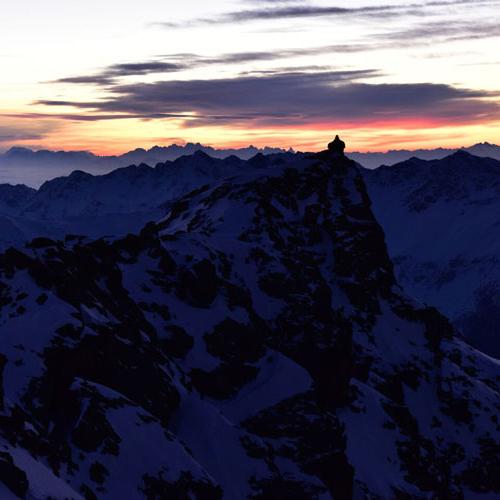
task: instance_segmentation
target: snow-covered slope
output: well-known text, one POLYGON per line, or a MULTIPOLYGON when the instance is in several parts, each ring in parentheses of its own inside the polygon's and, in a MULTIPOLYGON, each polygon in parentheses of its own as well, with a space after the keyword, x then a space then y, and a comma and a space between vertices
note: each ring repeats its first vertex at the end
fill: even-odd
MULTIPOLYGON (((496 326, 500 317, 500 267, 498 259, 500 242, 498 237, 500 177, 497 161, 475 157, 461 151, 439 161, 426 162, 415 158, 393 167, 384 167, 365 174, 375 205, 376 215, 387 234, 390 253, 395 260, 399 280, 411 294, 424 301, 437 306, 455 321, 474 345, 495 356, 500 356, 500 345, 496 326)), ((138 231, 148 222, 160 218, 171 200, 213 181, 259 167, 263 171, 293 158, 293 154, 259 155, 245 162, 234 156, 221 160, 198 152, 175 161, 159 164, 154 168, 144 165, 125 167, 105 175, 95 176, 80 171, 47 182, 38 190, 20 186, 0 185, 0 250, 12 245, 21 246, 34 237, 64 238, 69 233, 95 238, 104 236, 115 237, 138 231)))
POLYGON ((0 492, 31 498, 180 498, 214 499, 491 498, 500 493, 498 466, 500 365, 462 342, 437 310, 421 307, 404 296, 395 281, 382 230, 373 217, 363 181, 355 163, 340 155, 325 153, 295 156, 265 171, 252 169, 203 187, 175 201, 158 224, 148 224, 139 235, 107 242, 34 240, 24 252, 12 249, 0 256, 1 421, 0 492))
POLYGON ((480 158, 461 151, 440 160, 426 162, 415 158, 400 164, 364 172, 375 215, 385 230, 389 251, 396 265, 398 280, 407 292, 423 301, 436 306, 455 321, 473 344, 488 353, 500 357, 500 258, 500 162, 494 159, 480 158))
POLYGON ((3 215, 12 215, 17 213, 27 205, 36 193, 36 190, 23 185, 18 185, 0 184, 0 213, 3 215))
POLYGON ((79 171, 75 171, 67 177, 58 178, 44 183, 29 204, 24 207, 20 214, 46 219, 60 219, 79 216, 98 216, 104 213, 130 213, 157 209, 167 201, 215 179, 229 175, 245 163, 234 156, 224 160, 214 159, 202 152, 198 152, 191 156, 185 156, 174 162, 159 164, 154 168, 142 164, 138 166, 134 165, 116 170, 106 175, 96 176, 79 171))

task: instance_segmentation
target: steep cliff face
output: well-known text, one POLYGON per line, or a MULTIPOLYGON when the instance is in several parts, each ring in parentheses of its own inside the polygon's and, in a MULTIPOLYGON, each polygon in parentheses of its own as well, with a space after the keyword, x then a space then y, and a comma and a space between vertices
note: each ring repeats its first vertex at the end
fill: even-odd
POLYGON ((202 187, 173 203, 162 222, 147 225, 140 234, 109 242, 35 240, 23 251, 10 249, 0 257, 1 419, 0 479, 7 494, 37 498, 251 498, 454 497, 499 493, 497 462, 500 366, 456 338, 448 322, 434 309, 423 308, 406 298, 395 281, 382 230, 373 217, 363 181, 354 163, 339 154, 325 153, 289 156, 265 171, 255 170, 202 187))

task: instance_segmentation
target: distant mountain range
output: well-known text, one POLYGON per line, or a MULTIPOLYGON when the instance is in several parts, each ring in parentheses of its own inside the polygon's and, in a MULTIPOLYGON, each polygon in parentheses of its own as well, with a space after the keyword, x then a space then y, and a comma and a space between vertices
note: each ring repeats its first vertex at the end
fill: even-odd
POLYGON ((486 142, 482 142, 469 147, 455 148, 422 149, 414 150, 391 150, 382 153, 376 152, 349 152, 348 156, 367 168, 373 169, 383 165, 393 165, 400 162, 408 160, 413 157, 425 160, 430 160, 441 159, 459 151, 465 151, 476 156, 494 158, 500 161, 500 146, 486 142))
MULTIPOLYGON (((15 147, 0 155, 0 183, 25 184, 31 187, 39 187, 45 181, 56 177, 68 175, 75 170, 80 170, 94 174, 104 174, 121 167, 144 164, 154 167, 156 164, 175 160, 185 155, 191 155, 198 151, 204 152, 214 158, 224 159, 233 156, 246 160, 258 154, 268 155, 286 152, 282 149, 269 147, 259 148, 252 146, 236 149, 219 149, 197 143, 188 143, 184 145, 172 145, 164 147, 156 146, 148 150, 139 148, 121 155, 111 156, 99 156, 87 151, 58 151, 40 150, 36 151, 26 148, 15 147)), ((392 150, 385 152, 349 152, 348 156, 367 168, 374 168, 384 165, 390 165, 416 157, 427 160, 441 159, 459 150, 439 148, 437 149, 403 150, 392 150)), ((500 146, 485 142, 461 149, 477 156, 494 158, 500 160, 500 146)))
POLYGON ((73 170, 80 170, 95 174, 104 174, 118 168, 134 165, 146 164, 153 167, 159 163, 175 160, 183 156, 191 155, 199 151, 207 154, 214 158, 224 159, 233 156, 245 160, 259 154, 267 155, 286 152, 282 149, 269 147, 259 148, 252 146, 235 149, 218 149, 197 143, 188 143, 184 145, 172 145, 164 147, 156 146, 148 150, 139 148, 121 155, 113 156, 99 156, 87 151, 59 151, 41 150, 35 151, 27 148, 15 147, 0 155, 0 183, 23 184, 33 187, 38 187, 47 180, 70 174, 73 170))
POLYGON ((145 223, 158 219, 163 215, 169 202, 209 182, 241 173, 250 168, 264 169, 283 162, 294 156, 292 153, 270 154, 258 154, 246 161, 233 155, 223 159, 213 158, 200 150, 192 155, 185 156, 150 167, 144 164, 116 169, 104 175, 93 175, 79 170, 73 171, 70 175, 55 178, 44 183, 38 190, 22 185, 0 184, 0 249, 19 244, 37 236, 61 238, 70 233, 82 234, 89 237, 118 236, 131 232, 139 231, 145 223))

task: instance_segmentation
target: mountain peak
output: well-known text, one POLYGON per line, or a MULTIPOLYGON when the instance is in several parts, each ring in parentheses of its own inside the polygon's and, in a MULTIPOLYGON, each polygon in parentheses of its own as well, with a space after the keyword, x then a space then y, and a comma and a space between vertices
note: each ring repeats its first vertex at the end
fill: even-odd
POLYGON ((5 154, 7 156, 16 154, 35 153, 32 149, 24 147, 18 146, 14 146, 7 150, 5 154))
POLYGON ((213 160, 213 157, 212 157, 204 151, 200 149, 199 149, 195 151, 192 156, 199 159, 208 159, 213 160))
POLYGON ((461 157, 466 158, 474 156, 475 155, 473 155, 464 149, 462 148, 451 154, 450 157, 461 157))
POLYGON ((333 141, 328 144, 328 150, 332 153, 336 154, 337 155, 342 155, 344 154, 345 146, 346 146, 345 142, 340 139, 338 135, 336 135, 333 141))
POLYGON ((92 175, 88 173, 81 170, 75 170, 71 172, 71 174, 67 177, 72 180, 77 179, 93 177, 92 175))

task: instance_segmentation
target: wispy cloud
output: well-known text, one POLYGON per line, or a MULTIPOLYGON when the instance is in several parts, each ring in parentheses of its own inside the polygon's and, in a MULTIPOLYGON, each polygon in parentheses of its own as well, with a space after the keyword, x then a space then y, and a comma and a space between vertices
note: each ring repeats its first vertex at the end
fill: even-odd
POLYGON ((113 64, 97 74, 62 78, 55 81, 58 83, 90 84, 103 85, 110 85, 116 82, 117 79, 128 76, 138 76, 157 73, 168 73, 180 71, 186 67, 184 64, 178 62, 164 61, 148 61, 144 62, 128 63, 113 64))
POLYGON ((216 17, 205 17, 188 20, 184 22, 172 22, 168 21, 150 23, 154 26, 169 28, 180 28, 207 25, 250 22, 255 21, 297 18, 325 17, 355 15, 362 15, 381 16, 396 10, 393 6, 387 5, 363 7, 361 8, 349 8, 334 6, 328 7, 308 5, 287 5, 279 4, 273 7, 268 6, 252 9, 244 9, 223 14, 216 17))
POLYGON ((9 144, 16 142, 27 141, 37 141, 42 139, 51 133, 57 130, 61 127, 61 123, 54 120, 53 116, 48 115, 46 119, 41 118, 35 121, 27 121, 16 115, 10 116, 3 114, 0 118, 0 144, 4 143, 9 144))
MULTIPOLYGON (((137 76, 172 74, 209 65, 229 66, 234 65, 249 65, 274 61, 284 61, 296 58, 362 53, 367 52, 413 48, 463 40, 495 38, 500 36, 500 25, 489 21, 472 23, 461 21, 450 21, 445 24, 435 21, 416 24, 407 29, 391 31, 369 35, 363 40, 312 47, 281 49, 270 51, 254 51, 230 53, 208 56, 192 53, 178 53, 162 55, 153 60, 134 62, 125 62, 111 65, 94 74, 64 77, 50 83, 81 84, 109 87, 120 84, 120 80, 126 77, 137 76)), ((289 66, 278 65, 273 70, 253 68, 246 69, 243 73, 277 73, 289 70, 289 66)), ((296 66, 294 70, 305 71, 319 71, 330 68, 319 65, 309 64, 301 67, 296 66)))
POLYGON ((123 63, 111 65, 94 74, 64 77, 48 83, 85 84, 90 84, 102 86, 110 86, 116 84, 122 77, 137 76, 143 76, 153 74, 168 74, 209 65, 231 65, 248 64, 289 59, 299 57, 315 56, 328 54, 361 52, 376 49, 377 45, 368 43, 348 43, 306 48, 296 48, 285 50, 244 52, 220 54, 213 56, 204 56, 192 53, 182 53, 163 55, 152 61, 123 63))
POLYGON ((202 17, 180 22, 172 22, 168 21, 151 23, 153 25, 168 28, 178 28, 217 24, 238 23, 257 21, 266 21, 284 19, 300 19, 330 17, 343 17, 382 18, 390 16, 425 15, 439 8, 469 4, 475 6, 497 4, 496 0, 439 0, 417 3, 369 5, 358 7, 324 6, 311 4, 307 2, 277 2, 265 1, 251 2, 258 4, 258 8, 237 10, 213 17, 202 17))
POLYGON ((415 44, 432 40, 433 42, 440 41, 446 42, 464 40, 492 38, 500 36, 500 25, 496 22, 492 22, 488 20, 480 22, 461 21, 435 22, 420 23, 405 30, 399 30, 373 35, 373 38, 383 41, 392 41, 400 43, 409 41, 415 44))

